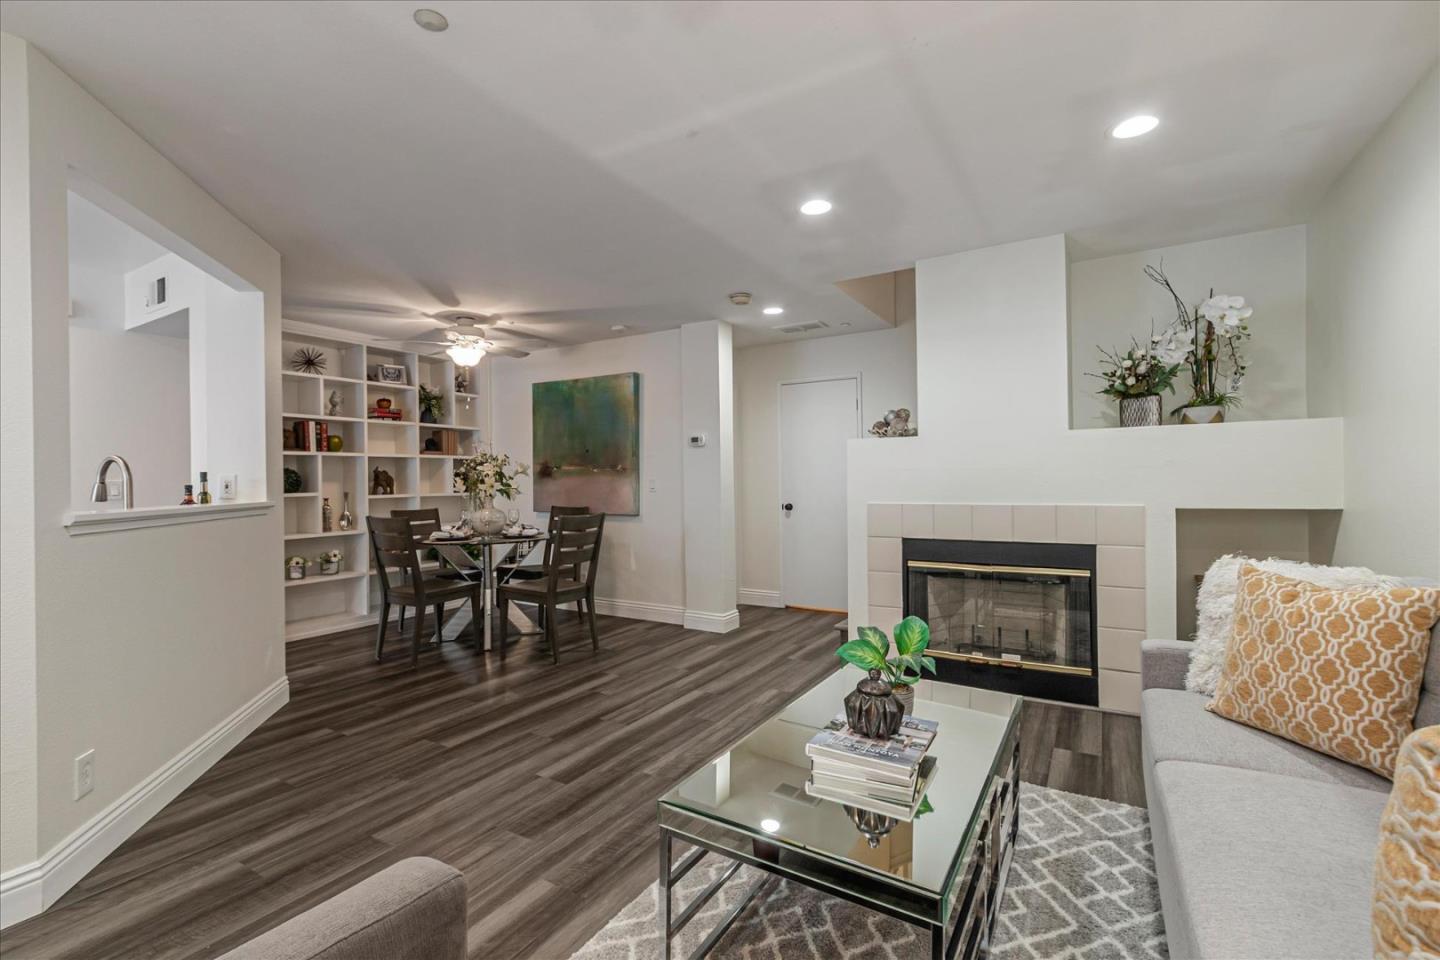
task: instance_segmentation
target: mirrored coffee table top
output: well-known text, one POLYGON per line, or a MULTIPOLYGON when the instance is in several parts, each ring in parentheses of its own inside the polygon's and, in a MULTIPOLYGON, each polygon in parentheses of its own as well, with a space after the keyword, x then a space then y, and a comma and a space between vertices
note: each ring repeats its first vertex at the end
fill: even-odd
POLYGON ((993 691, 950 687, 946 699, 971 703, 963 707, 916 698, 914 715, 939 722, 939 729, 928 755, 937 759, 920 812, 911 822, 899 821, 874 844, 858 827, 843 804, 810 796, 804 790, 811 770, 805 744, 843 709, 843 699, 864 675, 853 668, 844 668, 827 678, 660 798, 661 806, 714 821, 761 840, 774 840, 930 895, 945 897, 955 862, 981 812, 981 801, 1002 759, 999 754, 1019 716, 1021 698, 993 691))

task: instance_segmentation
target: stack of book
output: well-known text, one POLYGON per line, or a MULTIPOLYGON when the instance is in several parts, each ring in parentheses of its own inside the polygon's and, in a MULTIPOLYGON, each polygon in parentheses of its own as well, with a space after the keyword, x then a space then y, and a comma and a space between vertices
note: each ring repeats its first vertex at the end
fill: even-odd
POLYGON ((937 722, 906 716, 899 731, 887 741, 862 737, 851 731, 841 713, 807 743, 806 752, 811 761, 811 776, 805 787, 809 795, 858 807, 907 821, 913 819, 927 789, 936 760, 926 755, 938 730, 937 722))

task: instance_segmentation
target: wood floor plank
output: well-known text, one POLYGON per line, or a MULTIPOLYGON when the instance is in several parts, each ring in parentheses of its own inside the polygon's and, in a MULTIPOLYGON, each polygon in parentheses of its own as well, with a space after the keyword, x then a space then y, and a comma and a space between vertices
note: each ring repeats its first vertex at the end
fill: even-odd
MULTIPOLYGON (((408 642, 388 645, 385 663, 374 663, 372 630, 302 640, 286 648, 292 700, 141 829, 44 915, 5 931, 0 958, 205 958, 235 946, 406 856, 427 855, 452 864, 468 878, 471 956, 563 960, 655 878, 655 797, 834 669, 835 616, 790 610, 745 607, 739 629, 722 637, 661 624, 602 617, 599 653, 571 615, 560 615, 561 663, 555 668, 543 643, 533 636, 517 640, 504 657, 452 642, 423 650, 419 670, 408 669, 408 642)), ((1026 780, 1141 804, 1138 720, 1027 702, 1022 717, 1022 775, 1026 780)), ((446 637, 464 629, 462 621, 449 620, 446 637)))

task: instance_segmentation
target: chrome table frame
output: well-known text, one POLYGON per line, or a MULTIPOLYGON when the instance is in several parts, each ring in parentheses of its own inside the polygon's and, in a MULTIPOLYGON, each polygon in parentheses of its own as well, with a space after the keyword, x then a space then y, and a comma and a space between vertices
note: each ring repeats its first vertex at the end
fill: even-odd
POLYGON ((464 577, 466 569, 473 570, 473 559, 461 549, 466 562, 460 565, 455 557, 447 556, 445 547, 462 548, 468 546, 480 546, 482 554, 481 567, 485 608, 482 615, 480 650, 487 651, 492 649, 494 628, 493 623, 495 584, 495 569, 494 550, 496 546, 531 544, 530 549, 548 539, 548 534, 543 531, 537 535, 508 537, 504 536, 475 536, 463 539, 432 540, 427 538, 421 541, 428 547, 432 547, 458 572, 464 577))
POLYGON ((1019 724, 1017 719, 997 751, 997 763, 974 826, 951 867, 951 897, 926 893, 856 865, 784 842, 754 837, 719 820, 660 804, 659 891, 658 929, 663 941, 663 960, 673 959, 673 939, 745 864, 764 871, 690 955, 689 960, 705 958, 751 903, 781 878, 921 927, 930 934, 930 960, 973 960, 986 954, 1005 888, 1019 822, 1019 724), (732 861, 692 902, 677 910, 673 897, 677 883, 710 853, 732 861), (676 839, 695 847, 677 862, 673 859, 676 839))

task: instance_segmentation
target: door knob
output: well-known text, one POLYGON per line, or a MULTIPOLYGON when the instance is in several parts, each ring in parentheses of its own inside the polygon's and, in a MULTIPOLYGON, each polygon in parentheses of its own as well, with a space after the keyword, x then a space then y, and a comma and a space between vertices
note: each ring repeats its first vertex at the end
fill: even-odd
POLYGON ((788 513, 793 510, 793 503, 787 502, 782 505, 782 509, 788 513))

